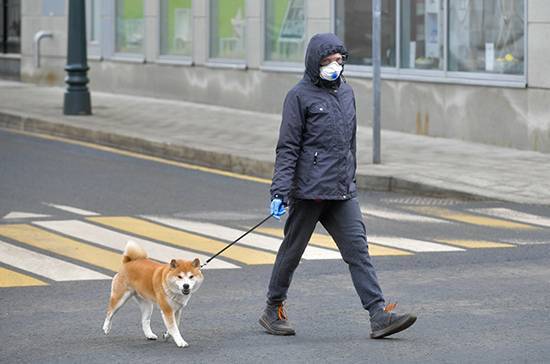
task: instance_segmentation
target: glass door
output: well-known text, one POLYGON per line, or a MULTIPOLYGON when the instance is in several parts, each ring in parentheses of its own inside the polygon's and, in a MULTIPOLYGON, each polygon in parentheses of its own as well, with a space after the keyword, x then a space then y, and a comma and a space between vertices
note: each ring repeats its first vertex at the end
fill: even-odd
POLYGON ((21 14, 20 9, 20 0, 0 0, 0 53, 20 53, 21 14))

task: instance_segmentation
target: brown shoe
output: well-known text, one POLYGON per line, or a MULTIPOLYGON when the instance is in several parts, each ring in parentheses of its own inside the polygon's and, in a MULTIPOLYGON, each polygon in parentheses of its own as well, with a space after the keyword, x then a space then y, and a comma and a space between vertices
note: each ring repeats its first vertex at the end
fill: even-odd
POLYGON ((283 306, 283 302, 275 305, 267 305, 262 315, 259 320, 260 325, 265 328, 268 333, 274 335, 295 335, 295 331, 289 321, 283 306))
POLYGON ((417 317, 413 314, 405 314, 399 315, 391 312, 395 306, 395 304, 389 304, 386 308, 375 313, 371 319, 371 332, 370 337, 374 339, 380 339, 395 334, 408 328, 415 323, 417 317))

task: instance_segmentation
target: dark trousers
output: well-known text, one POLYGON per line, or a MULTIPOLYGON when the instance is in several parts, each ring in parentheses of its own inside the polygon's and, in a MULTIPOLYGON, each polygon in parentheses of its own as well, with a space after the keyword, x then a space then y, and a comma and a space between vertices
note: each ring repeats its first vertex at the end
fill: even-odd
POLYGON ((270 280, 267 297, 269 304, 276 304, 285 300, 294 272, 298 265, 317 223, 321 222, 336 243, 344 260, 348 265, 353 283, 364 308, 370 311, 383 307, 385 303, 383 296, 368 250, 366 235, 366 229, 357 199, 353 198, 349 200, 339 201, 326 200, 322 201, 304 200, 292 200, 284 230, 284 238, 277 255, 270 280))

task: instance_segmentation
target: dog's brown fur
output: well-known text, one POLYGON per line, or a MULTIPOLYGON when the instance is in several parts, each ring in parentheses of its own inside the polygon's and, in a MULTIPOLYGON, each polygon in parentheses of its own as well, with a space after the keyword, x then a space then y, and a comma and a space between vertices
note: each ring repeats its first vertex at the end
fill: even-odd
POLYGON ((123 263, 121 269, 113 278, 110 300, 103 328, 106 335, 110 332, 112 317, 130 297, 134 297, 140 306, 142 313, 142 326, 145 336, 149 339, 154 340, 158 338, 150 329, 150 319, 153 308, 153 303, 157 304, 160 308, 167 331, 163 337, 172 336, 179 347, 189 346, 181 336, 178 327, 182 310, 186 305, 192 293, 198 289, 203 280, 199 259, 189 261, 173 259, 169 264, 163 264, 147 259, 147 254, 140 246, 133 242, 128 242, 122 259, 123 263))

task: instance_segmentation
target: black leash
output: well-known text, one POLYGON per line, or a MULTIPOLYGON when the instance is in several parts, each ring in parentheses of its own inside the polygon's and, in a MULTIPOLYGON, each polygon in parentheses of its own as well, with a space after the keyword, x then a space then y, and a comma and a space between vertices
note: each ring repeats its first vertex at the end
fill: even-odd
POLYGON ((201 269, 205 266, 212 260, 236 243, 248 234, 264 223, 270 218, 274 215, 270 214, 260 222, 246 232, 238 238, 228 245, 221 250, 213 256, 208 259, 205 263, 201 265, 201 269))

